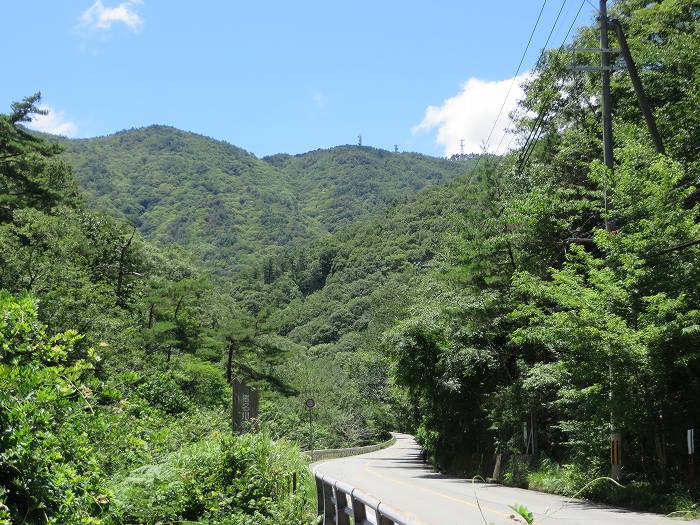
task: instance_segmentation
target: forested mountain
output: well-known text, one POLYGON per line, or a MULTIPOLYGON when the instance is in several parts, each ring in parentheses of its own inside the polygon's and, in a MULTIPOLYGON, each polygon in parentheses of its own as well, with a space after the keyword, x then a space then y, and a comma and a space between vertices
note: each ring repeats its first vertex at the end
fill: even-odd
MULTIPOLYGON (((346 352, 329 375, 319 368, 334 357, 315 348, 316 340, 285 324, 279 309, 289 311, 325 285, 331 253, 324 246, 326 228, 297 204, 309 207, 314 198, 292 183, 289 172, 226 144, 159 126, 87 141, 66 141, 27 132, 21 125, 38 112, 36 95, 12 106, 12 113, 0 117, 0 182, 4 194, 0 204, 0 305, 2 309, 0 369, 0 442, 4 454, 0 469, 0 524, 24 515, 33 522, 59 523, 98 518, 104 523, 137 523, 200 518, 216 522, 223 513, 261 523, 297 522, 311 509, 303 492, 290 499, 280 492, 279 481, 294 472, 306 480, 304 460, 284 440, 274 444, 269 438, 293 439, 302 446, 341 446, 377 441, 394 425, 383 359, 375 353, 346 352), (263 392, 258 436, 227 438, 231 378, 243 379, 263 392), (310 442, 301 398, 320 395, 314 440, 310 442), (223 278, 232 262, 248 269, 237 280, 223 278), (230 465, 243 461, 247 465, 232 484, 230 465), (182 484, 183 464, 198 463, 198 473, 188 468, 189 483, 182 484), (94 177, 83 179, 81 192, 71 166, 94 177), (218 200, 222 214, 212 218, 212 202, 218 200), (228 229, 226 220, 239 225, 237 230, 228 229), (358 366, 368 372, 357 378, 358 366), (214 282, 211 270, 221 272, 214 282)), ((394 200, 465 171, 468 165, 418 157, 415 171, 408 170, 412 156, 392 160, 376 149, 339 148, 339 158, 350 157, 346 170, 333 168, 324 173, 337 185, 346 184, 349 200, 374 202, 352 215, 381 217, 394 200), (384 174, 376 187, 370 180, 384 174)), ((379 224, 371 221, 333 242, 350 241, 379 224)), ((341 203, 340 189, 329 202, 319 197, 318 207, 332 209, 341 203)), ((406 267, 397 259, 391 266, 394 273, 406 267)), ((328 343, 340 338, 330 333, 325 338, 328 343)))
POLYGON ((280 168, 287 176, 295 189, 304 212, 315 219, 329 232, 358 219, 381 213, 390 204, 407 200, 424 187, 443 184, 465 173, 470 167, 472 160, 460 162, 449 162, 414 153, 395 153, 370 147, 342 146, 331 149, 318 150, 295 156, 279 154, 262 159, 280 168))
POLYGON ((314 238, 322 231, 317 222, 307 217, 300 211, 296 194, 292 190, 285 174, 241 149, 220 141, 162 126, 153 126, 94 139, 60 141, 65 148, 65 157, 74 167, 76 177, 90 205, 115 217, 124 218, 139 228, 145 237, 163 245, 175 243, 188 247, 204 261, 221 271, 231 270, 249 255, 263 253, 266 246, 314 238))
POLYGON ((256 265, 260 256, 274 251, 274 247, 313 239, 353 220, 381 212, 391 204, 411 197, 422 188, 451 180, 467 171, 467 163, 447 161, 415 154, 395 154, 368 147, 342 147, 294 156, 278 155, 261 160, 241 149, 221 141, 163 126, 153 126, 93 139, 60 140, 66 160, 71 163, 87 202, 93 207, 134 224, 145 237, 162 245, 177 243, 188 248, 219 273, 256 265))
MULTIPOLYGON (((272 442, 265 434, 240 438, 229 435, 230 387, 221 360, 232 341, 245 336, 247 315, 220 285, 215 287, 194 256, 174 245, 160 249, 144 240, 130 224, 87 209, 67 163, 59 157, 60 148, 26 132, 21 125, 39 112, 37 94, 13 105, 9 114, 0 118, 0 343, 0 524, 145 523, 200 518, 213 521, 269 523, 300 522, 309 508, 302 493, 288 496, 279 492, 276 479, 288 479, 295 471, 302 481, 308 479, 305 461, 288 442, 272 442)), ((266 356, 259 357, 245 372, 236 369, 236 377, 254 380, 264 375, 266 356)))

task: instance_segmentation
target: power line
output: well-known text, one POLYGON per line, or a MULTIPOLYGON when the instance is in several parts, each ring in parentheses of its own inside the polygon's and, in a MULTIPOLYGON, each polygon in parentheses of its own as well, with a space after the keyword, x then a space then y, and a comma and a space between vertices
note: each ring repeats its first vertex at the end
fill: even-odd
POLYGON ((494 122, 491 128, 485 143, 485 147, 487 148, 493 133, 504 108, 523 63, 541 18, 543 12, 548 0, 544 0, 543 2, 536 21, 521 57, 508 89, 505 97, 494 122))
MULTIPOLYGON (((494 122, 492 126, 485 142, 483 142, 484 147, 484 151, 487 151, 488 145, 495 128, 502 113, 504 107, 507 102, 509 96, 516 78, 518 75, 528 51, 536 30, 538 26, 547 2, 547 0, 543 0, 543 2, 534 25, 531 32, 527 43, 523 52, 508 90, 494 122)), ((480 155, 477 159, 476 163, 472 169, 472 173, 476 172, 480 164, 483 155, 480 155)))
MULTIPOLYGON (((529 159, 529 157, 534 149, 534 145, 541 135, 541 128, 546 114, 549 110, 553 101, 553 96, 546 99, 531 131, 521 149, 521 154, 519 158, 524 159, 524 162, 518 162, 521 168, 529 159), (528 151, 527 158, 522 154, 527 150, 528 151), (534 141, 531 140, 535 137, 534 141)), ((563 0, 557 15, 548 35, 547 39, 538 59, 539 65, 547 50, 546 47, 550 41, 563 10, 567 0, 563 0)), ((564 49, 566 43, 576 23, 587 0, 582 1, 559 47, 560 50, 564 49)), ((544 1, 539 13, 538 17, 518 66, 515 77, 517 76, 542 15, 547 0, 544 1)), ((513 80, 496 119, 491 129, 488 137, 485 143, 486 148, 507 100, 514 81, 513 80)), ((479 156, 472 172, 475 173, 479 166, 482 156, 479 156)), ((512 134, 506 146, 506 150, 510 147, 515 135, 512 134)), ((498 152, 505 136, 504 134, 496 150, 498 152)))
MULTIPOLYGON (((554 95, 550 95, 545 101, 540 111, 531 131, 522 147, 518 162, 519 166, 520 171, 528 161, 534 149, 536 143, 542 133, 545 117, 549 111, 554 100, 554 95)), ((586 0, 583 0, 558 50, 564 49, 567 40, 577 21, 586 0)), ((561 87, 562 80, 560 79, 559 85, 556 91, 558 91, 561 87)))
MULTIPOLYGON (((568 0, 563 0, 546 40, 542 48, 537 61, 537 67, 539 66, 544 58, 549 43, 558 23, 567 1, 568 0)), ((575 17, 566 34, 560 47, 560 49, 563 47, 579 15, 584 3, 587 0, 583 0, 575 17)), ((503 134, 495 151, 497 155, 499 151, 506 134, 503 134)), ((514 137, 512 134, 506 147, 506 151, 507 151, 514 137)), ((530 140, 529 136, 526 143, 530 140)))

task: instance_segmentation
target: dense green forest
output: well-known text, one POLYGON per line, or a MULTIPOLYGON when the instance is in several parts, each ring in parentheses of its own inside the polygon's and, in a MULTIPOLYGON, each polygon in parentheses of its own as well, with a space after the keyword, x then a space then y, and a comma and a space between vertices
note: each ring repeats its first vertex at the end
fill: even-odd
MULTIPOLYGON (((656 154, 626 71, 613 73, 615 168, 611 173, 602 163, 598 74, 570 71, 571 61, 594 64, 594 56, 561 49, 545 51, 515 115, 517 151, 456 162, 353 146, 259 159, 226 143, 160 126, 82 140, 46 138, 21 127, 37 112, 38 96, 25 99, 0 118, 0 301, 3 314, 0 326, 0 523, 304 523, 314 509, 301 449, 358 445, 379 441, 393 428, 414 432, 438 468, 470 476, 472 453, 536 453, 531 471, 508 476, 505 482, 665 511, 698 509, 698 486, 687 476, 686 429, 700 427, 700 244, 699 209, 700 4, 696 0, 618 0, 610 9, 625 29, 667 151, 656 154), (230 436, 230 377, 245 381, 262 391, 260 418, 250 434, 230 436), (608 475, 610 430, 622 433, 622 489, 598 478, 608 475), (302 478, 303 490, 291 495, 282 486, 294 471, 302 478), (310 428, 303 402, 309 395, 318 401, 310 428)), ((598 35, 593 26, 580 29, 573 46, 596 47, 598 35)))
POLYGON ((175 243, 187 248, 217 273, 232 274, 258 266, 260 258, 284 245, 304 243, 358 219, 381 212, 394 203, 411 197, 422 188, 451 180, 464 173, 464 165, 416 154, 395 154, 373 148, 345 146, 295 156, 281 155, 260 159, 230 144, 165 126, 153 126, 93 139, 60 140, 66 160, 71 164, 86 201, 91 207, 134 224, 144 236, 163 247, 175 243))
MULTIPOLYGON (((147 523, 198 520, 219 523, 303 523, 312 501, 304 483, 308 478, 306 462, 290 440, 272 441, 265 431, 241 437, 231 436, 229 421, 230 388, 220 361, 232 341, 247 337, 246 313, 195 264, 198 259, 176 246, 158 249, 144 241, 132 226, 86 209, 67 163, 59 156, 60 148, 26 132, 20 125, 37 112, 38 95, 13 105, 11 114, 0 117, 2 216, 0 224, 1 261, 0 384, 0 523, 147 523), (296 471, 304 489, 289 495, 285 484, 296 471)), ((257 359, 256 368, 235 374, 252 382, 266 375, 266 359, 257 359)))

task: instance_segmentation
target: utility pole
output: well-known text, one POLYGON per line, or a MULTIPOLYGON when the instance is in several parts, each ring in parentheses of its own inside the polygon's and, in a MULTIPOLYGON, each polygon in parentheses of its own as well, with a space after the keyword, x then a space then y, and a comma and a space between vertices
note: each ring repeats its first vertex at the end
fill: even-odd
MULTIPOLYGON (((610 51, 608 33, 607 0, 600 0, 599 16, 600 32, 602 92, 603 145, 603 156, 607 171, 604 183, 604 199, 605 227, 609 233, 612 229, 609 217, 610 205, 608 195, 608 185, 614 169, 612 118, 612 102, 610 82, 611 78, 610 51)), ((609 368, 610 390, 609 394, 610 410, 610 436, 611 458, 611 478, 619 481, 621 466, 621 436, 617 428, 614 407, 614 364, 609 360, 609 368)))
MULTIPOLYGON (((608 35, 607 0, 600 0, 599 17, 600 30, 602 93, 603 144, 603 152, 604 162, 611 176, 614 164, 613 153, 612 118, 612 102, 610 82, 611 77, 610 54, 608 35)), ((604 195, 605 225, 607 232, 611 231, 611 225, 608 216, 609 209, 607 179, 604 183, 604 195)))
MULTIPOLYGON (((600 52, 601 60, 599 67, 572 65, 571 69, 577 71, 601 72, 602 81, 601 92, 603 131, 603 157, 607 172, 603 185, 605 220, 605 227, 608 232, 612 232, 612 225, 609 219, 611 208, 608 185, 614 172, 612 116, 612 100, 610 82, 613 66, 610 59, 611 54, 621 52, 643 115, 655 146, 657 153, 664 154, 664 146, 653 116, 648 98, 645 93, 622 27, 618 20, 607 20, 607 0, 600 0, 599 16, 600 38, 600 48, 574 48, 574 51, 590 52, 588 51, 600 52), (619 50, 610 49, 608 35, 609 25, 614 29, 620 46, 619 50)), ((621 436, 615 411, 614 378, 614 365, 611 351, 608 362, 609 372, 610 435, 611 478, 618 480, 621 472, 621 436)))

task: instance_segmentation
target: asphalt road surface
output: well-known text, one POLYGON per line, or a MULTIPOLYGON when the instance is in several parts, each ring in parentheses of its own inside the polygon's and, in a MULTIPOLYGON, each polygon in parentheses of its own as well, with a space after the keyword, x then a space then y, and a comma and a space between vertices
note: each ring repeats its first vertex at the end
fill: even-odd
POLYGON ((419 447, 411 436, 396 433, 397 443, 391 447, 374 453, 322 462, 316 465, 315 469, 336 479, 348 483, 413 518, 430 525, 511 525, 518 522, 513 519, 514 512, 509 506, 515 504, 524 504, 534 515, 536 525, 614 525, 665 525, 700 524, 700 520, 683 521, 656 514, 633 511, 521 489, 486 483, 479 483, 435 473, 420 460, 419 447))

